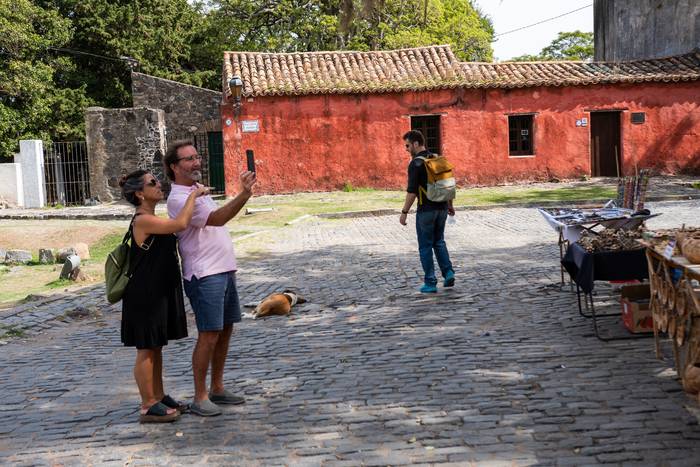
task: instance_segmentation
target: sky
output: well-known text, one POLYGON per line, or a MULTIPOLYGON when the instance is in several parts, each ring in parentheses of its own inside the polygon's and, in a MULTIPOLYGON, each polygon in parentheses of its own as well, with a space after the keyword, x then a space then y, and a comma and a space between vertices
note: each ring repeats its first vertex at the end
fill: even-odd
POLYGON ((493 44, 495 61, 502 61, 518 56, 528 54, 536 55, 553 40, 557 37, 558 32, 565 32, 579 30, 586 32, 593 32, 593 0, 475 0, 475 4, 479 6, 480 10, 491 18, 496 34, 502 33, 538 22, 574 10, 591 5, 583 10, 519 31, 499 36, 493 44))

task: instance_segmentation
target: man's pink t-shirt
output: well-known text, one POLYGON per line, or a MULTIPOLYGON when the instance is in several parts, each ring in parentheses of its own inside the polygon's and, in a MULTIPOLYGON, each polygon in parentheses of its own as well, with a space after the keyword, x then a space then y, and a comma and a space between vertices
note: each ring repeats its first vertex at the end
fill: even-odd
MULTIPOLYGON (((176 234, 178 238, 179 250, 182 262, 183 278, 189 281, 194 276, 199 279, 207 276, 237 270, 236 260, 232 241, 227 228, 223 226, 206 226, 209 215, 219 207, 210 196, 202 196, 196 199, 194 212, 189 226, 184 230, 176 234)), ((168 214, 170 218, 175 218, 183 208, 190 193, 197 187, 196 185, 188 186, 173 184, 167 202, 168 214)))

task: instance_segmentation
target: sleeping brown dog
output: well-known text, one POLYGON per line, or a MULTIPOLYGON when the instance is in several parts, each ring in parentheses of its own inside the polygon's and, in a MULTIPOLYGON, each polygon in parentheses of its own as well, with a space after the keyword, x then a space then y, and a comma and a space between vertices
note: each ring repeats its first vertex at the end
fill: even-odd
POLYGON ((262 300, 257 306, 253 312, 254 319, 274 315, 284 316, 289 314, 293 305, 304 303, 307 301, 295 292, 290 290, 286 290, 282 293, 273 293, 262 300))

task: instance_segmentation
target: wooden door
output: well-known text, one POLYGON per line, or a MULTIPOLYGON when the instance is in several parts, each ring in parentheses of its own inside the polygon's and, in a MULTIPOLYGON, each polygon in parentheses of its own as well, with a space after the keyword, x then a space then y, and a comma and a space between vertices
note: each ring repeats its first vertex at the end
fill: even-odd
POLYGON ((620 112, 591 112, 590 116, 591 154, 591 175, 595 177, 603 176, 608 177, 616 177, 622 175, 620 132, 620 112))

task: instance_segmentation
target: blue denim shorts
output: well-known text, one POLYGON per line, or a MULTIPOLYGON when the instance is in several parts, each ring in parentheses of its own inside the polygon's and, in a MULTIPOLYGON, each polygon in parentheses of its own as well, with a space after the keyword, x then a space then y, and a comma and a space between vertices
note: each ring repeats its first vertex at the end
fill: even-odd
POLYGON ((222 273, 206 276, 200 279, 193 276, 190 281, 184 280, 184 289, 194 312, 198 331, 221 331, 225 326, 241 321, 241 313, 234 271, 222 273))

